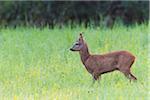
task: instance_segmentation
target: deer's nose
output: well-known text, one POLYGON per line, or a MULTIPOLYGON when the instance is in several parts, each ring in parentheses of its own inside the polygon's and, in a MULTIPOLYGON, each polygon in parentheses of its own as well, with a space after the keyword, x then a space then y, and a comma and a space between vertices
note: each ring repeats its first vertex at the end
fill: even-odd
POLYGON ((72 48, 70 48, 71 51, 76 51, 72 48))
POLYGON ((74 49, 70 48, 71 51, 74 51, 72 50, 74 49))

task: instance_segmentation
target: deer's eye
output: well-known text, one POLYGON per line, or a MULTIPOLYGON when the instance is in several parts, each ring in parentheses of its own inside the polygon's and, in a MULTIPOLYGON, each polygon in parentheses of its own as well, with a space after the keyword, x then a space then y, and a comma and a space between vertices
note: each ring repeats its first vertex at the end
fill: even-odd
POLYGON ((77 45, 79 45, 79 43, 74 44, 77 45))

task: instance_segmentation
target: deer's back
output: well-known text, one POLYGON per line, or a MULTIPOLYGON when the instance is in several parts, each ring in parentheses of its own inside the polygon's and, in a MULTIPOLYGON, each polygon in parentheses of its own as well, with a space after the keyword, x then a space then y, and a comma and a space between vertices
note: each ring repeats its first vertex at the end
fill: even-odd
POLYGON ((126 51, 115 51, 117 52, 113 52, 101 55, 90 55, 90 56, 87 60, 85 64, 86 69, 91 73, 95 70, 105 69, 108 70, 114 70, 118 67, 117 66, 121 65, 119 66, 127 64, 131 61, 129 60, 134 60, 135 58, 132 54, 126 51))

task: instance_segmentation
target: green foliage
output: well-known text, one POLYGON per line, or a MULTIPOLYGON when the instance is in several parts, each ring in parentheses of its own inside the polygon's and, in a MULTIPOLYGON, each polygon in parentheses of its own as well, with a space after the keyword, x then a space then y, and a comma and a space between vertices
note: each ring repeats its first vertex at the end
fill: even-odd
POLYGON ((93 28, 86 28, 79 26, 73 29, 66 27, 60 29, 56 27, 52 30, 47 27, 41 30, 37 28, 23 27, 17 27, 16 29, 10 28, 4 28, 0 29, 0 81, 0 100, 6 100, 14 98, 14 100, 29 99, 34 99, 67 100, 91 100, 95 99, 112 100, 130 100, 134 99, 139 100, 148 100, 148 64, 149 64, 147 60, 148 56, 148 26, 144 24, 140 25, 135 25, 131 27, 125 27, 121 25, 116 25, 112 30, 99 27, 95 29, 93 28), (136 61, 132 67, 132 71, 139 81, 130 83, 129 80, 124 77, 124 75, 117 71, 107 74, 103 75, 99 85, 97 82, 93 87, 90 86, 92 82, 92 78, 86 70, 82 64, 80 60, 79 54, 69 51, 69 49, 76 40, 78 38, 79 32, 84 32, 84 37, 89 47, 91 53, 101 54, 112 51, 117 50, 128 50, 136 56, 136 61))
POLYGON ((56 25, 62 26, 68 24, 74 25, 75 24, 80 24, 84 23, 86 27, 91 23, 91 19, 93 23, 94 21, 94 25, 99 26, 103 20, 102 18, 103 18, 107 17, 110 13, 110 16, 114 18, 121 17, 121 21, 122 19, 125 24, 131 24, 136 22, 141 23, 145 21, 146 23, 148 20, 149 16, 148 11, 149 13, 149 1, 24 1, 26 2, 20 1, 0 1, 0 25, 5 26, 29 25, 34 26, 32 25, 39 26, 44 26, 48 25, 53 28, 56 25))

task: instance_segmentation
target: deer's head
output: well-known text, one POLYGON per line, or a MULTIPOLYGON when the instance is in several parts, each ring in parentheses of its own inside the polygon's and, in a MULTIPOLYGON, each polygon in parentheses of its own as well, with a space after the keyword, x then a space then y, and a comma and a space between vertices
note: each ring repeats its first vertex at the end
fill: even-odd
POLYGON ((80 51, 84 46, 84 42, 83 37, 81 32, 79 37, 80 38, 76 41, 72 48, 69 49, 72 51, 80 51))

